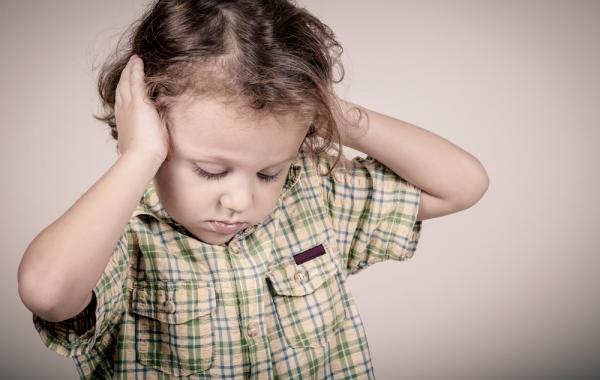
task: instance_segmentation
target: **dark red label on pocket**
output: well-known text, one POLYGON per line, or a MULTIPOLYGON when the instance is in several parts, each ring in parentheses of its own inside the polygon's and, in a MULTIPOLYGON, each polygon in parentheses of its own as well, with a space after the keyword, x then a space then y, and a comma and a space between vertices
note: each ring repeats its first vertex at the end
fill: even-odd
POLYGON ((319 245, 314 247, 306 251, 293 255, 294 260, 297 265, 299 265, 303 263, 313 259, 324 254, 325 254, 325 250, 322 244, 319 245))

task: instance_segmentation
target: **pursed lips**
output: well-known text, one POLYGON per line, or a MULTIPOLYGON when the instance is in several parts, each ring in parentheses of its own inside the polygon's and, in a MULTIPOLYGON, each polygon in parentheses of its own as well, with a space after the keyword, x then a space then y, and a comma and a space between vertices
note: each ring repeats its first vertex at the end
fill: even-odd
POLYGON ((219 221, 211 221, 211 225, 212 225, 215 232, 223 234, 231 234, 235 233, 243 228, 243 227, 247 224, 242 222, 230 223, 219 221))

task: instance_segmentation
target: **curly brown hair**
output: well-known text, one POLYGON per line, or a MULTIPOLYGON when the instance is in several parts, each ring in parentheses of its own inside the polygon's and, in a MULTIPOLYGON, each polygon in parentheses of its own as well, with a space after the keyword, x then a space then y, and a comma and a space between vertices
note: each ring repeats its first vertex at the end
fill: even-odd
POLYGON ((303 143, 311 159, 326 158, 330 164, 328 175, 343 157, 338 120, 348 121, 333 90, 333 84, 341 82, 344 77, 344 69, 340 59, 343 49, 331 29, 306 10, 297 6, 292 0, 158 0, 150 5, 139 20, 133 23, 121 37, 114 52, 101 67, 98 80, 98 88, 104 113, 94 116, 109 125, 113 139, 118 139, 114 110, 116 88, 122 71, 133 54, 143 58, 147 93, 168 126, 168 112, 175 97, 185 94, 219 97, 233 101, 255 112, 292 113, 311 124, 303 143), (339 78, 334 78, 334 68, 339 67, 339 78), (334 162, 330 152, 337 151, 334 162))

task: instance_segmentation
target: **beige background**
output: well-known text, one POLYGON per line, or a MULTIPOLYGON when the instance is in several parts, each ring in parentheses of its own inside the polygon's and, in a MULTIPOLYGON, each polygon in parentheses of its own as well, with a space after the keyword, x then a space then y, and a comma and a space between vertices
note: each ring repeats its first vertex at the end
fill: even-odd
MULTIPOLYGON (((415 257, 409 261, 377 264, 349 280, 363 317, 378 379, 591 379, 600 376, 600 251, 597 245, 600 172, 596 146, 600 141, 600 42, 600 1, 385 1, 306 0, 301 2, 333 28, 345 48, 346 81, 338 89, 341 96, 433 131, 479 157, 492 179, 489 191, 477 205, 462 212, 424 222, 422 236, 415 257)), ((144 1, 4 1, 0 3, 1 90, 0 99, 2 125, 0 129, 3 208, 1 286, 2 308, 0 368, 2 379, 76 379, 73 363, 44 348, 17 293, 16 270, 23 251, 38 232, 57 218, 112 165, 117 156, 107 128, 90 116, 98 107, 93 70, 125 25, 138 16, 144 1)))

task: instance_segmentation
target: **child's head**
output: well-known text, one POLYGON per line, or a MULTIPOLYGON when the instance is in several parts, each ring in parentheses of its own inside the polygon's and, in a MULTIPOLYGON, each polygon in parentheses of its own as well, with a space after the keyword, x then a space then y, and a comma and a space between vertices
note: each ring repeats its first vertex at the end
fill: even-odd
POLYGON ((308 155, 314 159, 333 150, 339 152, 334 165, 340 160, 341 146, 336 121, 342 116, 332 85, 342 80, 345 73, 339 59, 342 49, 331 30, 308 12, 287 0, 168 0, 155 2, 134 26, 126 42, 102 68, 99 78, 99 89, 105 111, 99 118, 110 125, 113 138, 118 139, 114 113, 115 93, 121 72, 133 53, 143 58, 148 95, 167 124, 171 141, 169 157, 156 175, 155 184, 167 212, 177 221, 204 241, 215 244, 227 241, 226 237, 210 233, 201 225, 210 220, 238 220, 257 224, 272 210, 282 189, 291 161, 303 144, 308 155), (195 172, 198 168, 210 173, 227 173, 222 179, 208 179, 195 172), (208 160, 208 156, 221 156, 212 164, 196 162, 208 160), (280 173, 276 181, 267 182, 265 176, 280 173), (333 78, 336 64, 340 69, 340 79, 333 78))
POLYGON ((144 59, 148 95, 168 124, 173 102, 183 93, 205 98, 218 98, 224 102, 229 101, 256 113, 296 114, 303 119, 310 131, 305 142, 308 153, 317 157, 331 150, 341 150, 340 138, 334 115, 339 119, 341 114, 332 85, 343 80, 344 72, 340 57, 342 49, 330 28, 304 9, 287 0, 167 0, 154 2, 122 38, 116 52, 103 66, 99 76, 99 90, 105 112, 98 118, 110 124, 113 139, 118 139, 114 111, 115 94, 121 71, 133 53, 144 59), (334 78, 336 65, 339 69, 339 78, 334 78))

